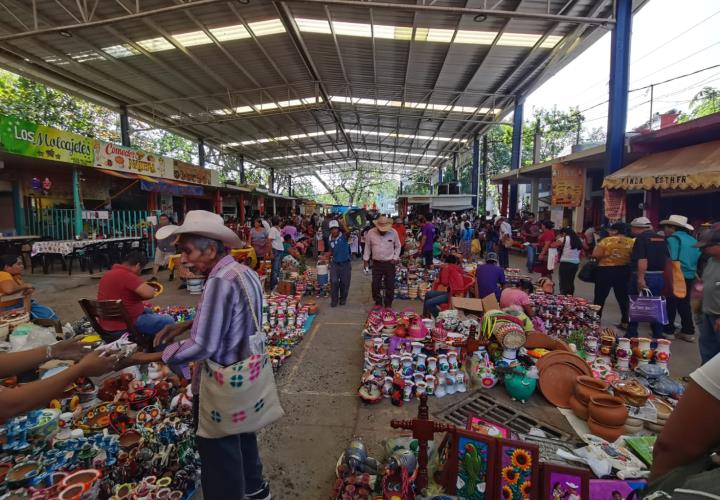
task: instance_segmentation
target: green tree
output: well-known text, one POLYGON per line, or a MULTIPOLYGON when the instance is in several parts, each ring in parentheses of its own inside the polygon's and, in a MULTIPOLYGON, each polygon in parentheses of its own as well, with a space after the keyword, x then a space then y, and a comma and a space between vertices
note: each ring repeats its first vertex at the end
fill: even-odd
POLYGON ((704 87, 701 91, 696 94, 690 102, 689 111, 686 113, 681 114, 678 120, 680 123, 712 114, 720 112, 720 90, 712 87, 704 87))

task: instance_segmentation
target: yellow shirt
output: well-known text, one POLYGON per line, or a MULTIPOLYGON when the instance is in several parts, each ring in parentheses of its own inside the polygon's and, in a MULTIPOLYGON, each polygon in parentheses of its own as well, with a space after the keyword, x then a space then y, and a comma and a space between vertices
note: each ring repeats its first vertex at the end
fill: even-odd
MULTIPOLYGON (((0 282, 9 281, 15 281, 18 285, 22 285, 23 283, 22 277, 19 275, 14 276, 9 273, 5 271, 0 271, 0 282)), ((17 305, 19 299, 14 299, 9 301, 0 301, 0 307, 4 307, 13 306, 17 305)))
POLYGON ((630 257, 634 243, 634 239, 626 236, 609 236, 601 240, 597 246, 603 249, 603 256, 599 259, 599 267, 620 266, 630 265, 630 257))

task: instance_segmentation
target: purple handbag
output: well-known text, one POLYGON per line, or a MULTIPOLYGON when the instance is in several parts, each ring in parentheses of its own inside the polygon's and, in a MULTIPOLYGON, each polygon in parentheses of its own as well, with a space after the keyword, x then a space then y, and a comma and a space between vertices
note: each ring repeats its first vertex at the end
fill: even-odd
POLYGON ((668 320, 666 300, 663 296, 653 296, 648 289, 641 291, 641 295, 629 295, 629 320, 632 322, 642 322, 659 323, 663 325, 668 325, 668 320))

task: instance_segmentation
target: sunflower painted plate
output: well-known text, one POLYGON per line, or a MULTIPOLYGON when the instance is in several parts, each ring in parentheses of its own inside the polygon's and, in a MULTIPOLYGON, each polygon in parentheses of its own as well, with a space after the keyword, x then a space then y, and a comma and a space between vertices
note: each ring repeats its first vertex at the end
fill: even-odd
POLYGON ((101 403, 89 409, 80 415, 75 422, 75 426, 87 432, 95 432, 100 431, 110 426, 113 413, 127 413, 127 408, 125 405, 113 403, 101 403))
POLYGON ((155 405, 150 405, 145 407, 139 411, 136 417, 136 426, 141 428, 144 427, 151 427, 158 423, 162 420, 162 413, 159 407, 155 405))

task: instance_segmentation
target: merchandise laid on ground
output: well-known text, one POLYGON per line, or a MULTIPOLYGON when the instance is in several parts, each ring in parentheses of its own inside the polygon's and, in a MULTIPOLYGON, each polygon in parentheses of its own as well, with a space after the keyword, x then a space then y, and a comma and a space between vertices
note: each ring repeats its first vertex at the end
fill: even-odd
MULTIPOLYGON (((7 498, 59 499, 99 498, 164 498, 177 500, 191 497, 199 484, 200 468, 192 422, 192 392, 189 381, 175 375, 163 363, 152 363, 145 370, 129 369, 100 379, 81 378, 68 387, 61 398, 50 401, 48 407, 7 420, 0 429, 0 489, 7 498)), ((54 343, 57 332, 28 322, 28 315, 4 317, 0 331, 5 332, 1 344, 3 350, 14 352, 54 343)), ((126 334, 112 344, 104 344, 94 332, 84 333, 89 324, 80 321, 75 327, 87 347, 130 356, 139 346, 129 341, 126 334)), ((70 364, 51 361, 40 367, 39 378, 45 379, 67 369, 70 364)), ((194 312, 183 307, 170 307, 162 310, 180 320, 191 319, 194 312)), ((2 380, 4 391, 30 381, 24 374, 2 380)))
MULTIPOLYGON (((361 436, 352 441, 339 459, 333 499, 487 498, 575 498, 592 499, 611 498, 615 490, 623 497, 645 484, 652 461, 652 446, 685 388, 669 376, 670 340, 617 338, 614 330, 601 328, 597 307, 580 298, 536 293, 531 296, 537 314, 534 321, 515 309, 483 311, 482 318, 453 309, 441 311, 437 319, 422 318, 409 310, 400 312, 378 307, 371 310, 362 333, 365 350, 359 397, 367 404, 404 406, 419 400, 418 419, 392 422, 392 427, 412 431, 412 436, 398 438, 389 428, 384 456, 370 457, 361 436), (536 422, 531 429, 521 428, 470 407, 454 418, 428 419, 435 399, 468 391, 467 400, 479 393, 505 391, 511 399, 522 403, 540 397, 559 410, 577 435, 558 441, 558 436, 543 431, 543 422, 536 422)), ((511 415, 523 414, 520 409, 507 409, 511 415)))

